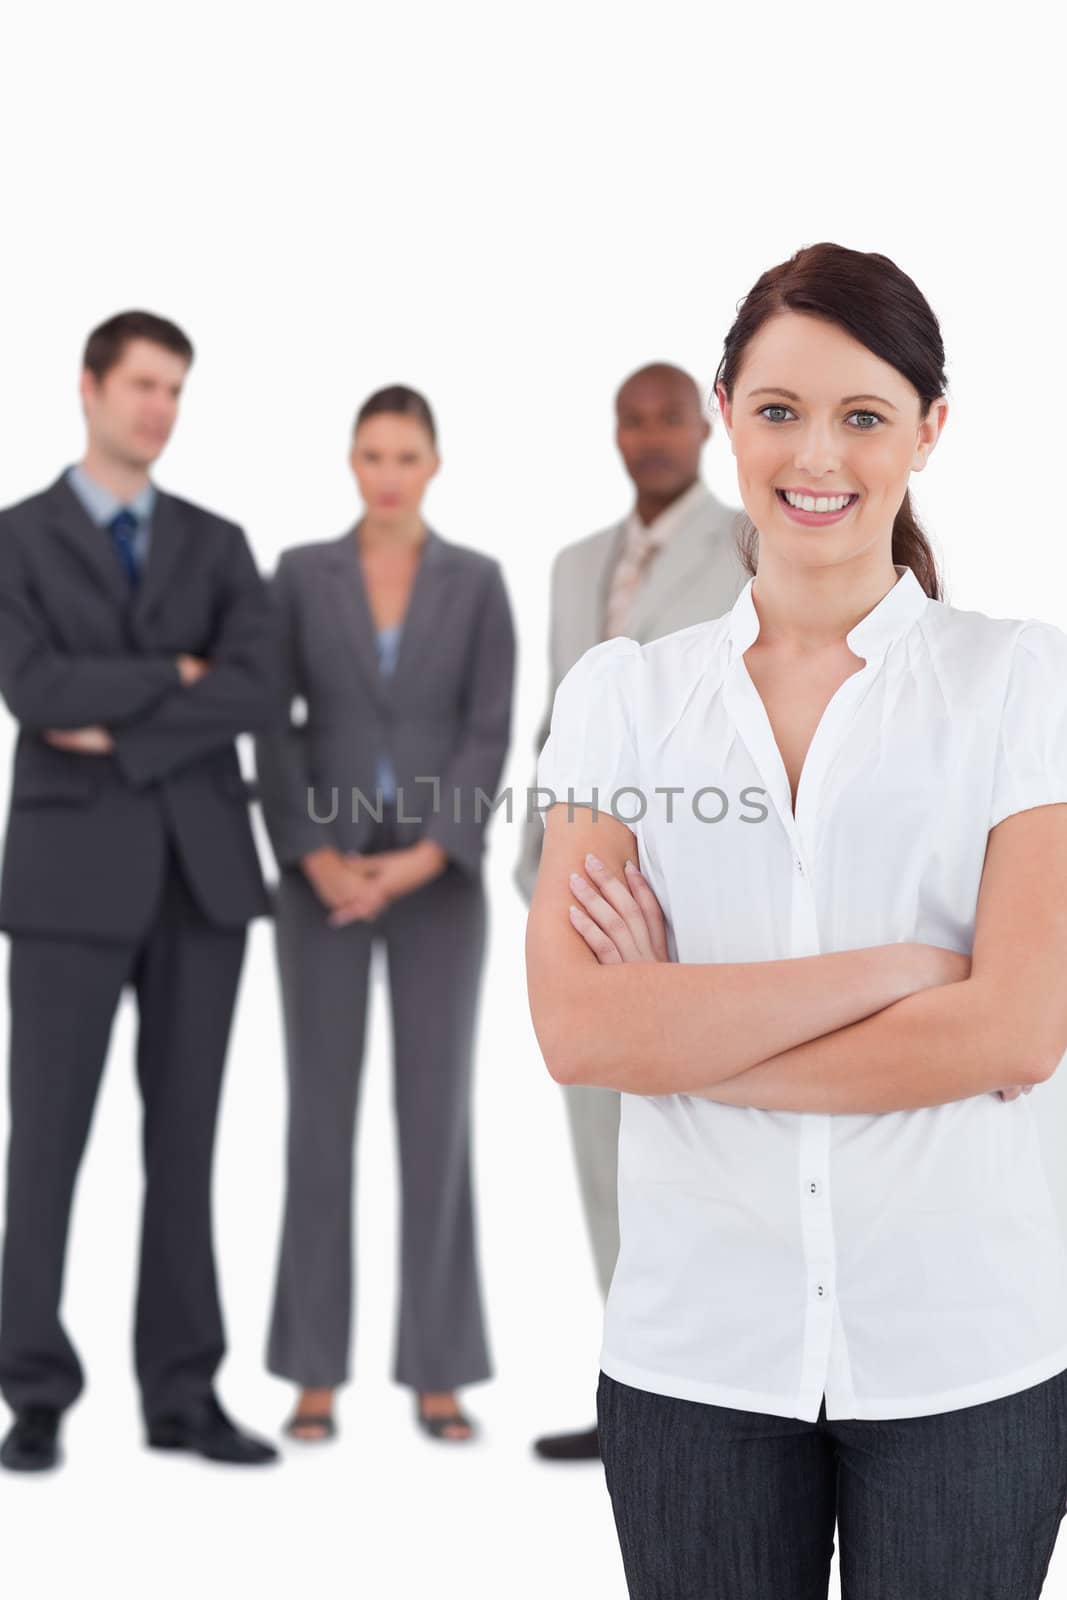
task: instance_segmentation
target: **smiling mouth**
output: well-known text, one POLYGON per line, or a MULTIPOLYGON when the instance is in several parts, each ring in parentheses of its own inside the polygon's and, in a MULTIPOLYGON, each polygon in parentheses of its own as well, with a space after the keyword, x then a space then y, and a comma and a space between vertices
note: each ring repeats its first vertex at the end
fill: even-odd
POLYGON ((774 490, 778 499, 784 499, 786 505, 796 510, 845 510, 859 498, 859 494, 802 494, 797 490, 774 490))
POLYGON ((848 516, 860 497, 857 493, 813 496, 800 491, 776 489, 775 493, 782 512, 792 523, 809 528, 823 528, 835 525, 848 516))

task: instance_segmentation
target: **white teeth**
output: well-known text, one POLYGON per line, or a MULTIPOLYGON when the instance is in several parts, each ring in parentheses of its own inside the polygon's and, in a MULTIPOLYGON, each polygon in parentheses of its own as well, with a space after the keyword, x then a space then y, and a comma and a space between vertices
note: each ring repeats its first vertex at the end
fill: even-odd
POLYGON ((845 508, 854 497, 848 494, 826 497, 815 497, 797 494, 790 491, 782 491, 787 502, 794 507, 809 512, 823 513, 839 511, 845 508))

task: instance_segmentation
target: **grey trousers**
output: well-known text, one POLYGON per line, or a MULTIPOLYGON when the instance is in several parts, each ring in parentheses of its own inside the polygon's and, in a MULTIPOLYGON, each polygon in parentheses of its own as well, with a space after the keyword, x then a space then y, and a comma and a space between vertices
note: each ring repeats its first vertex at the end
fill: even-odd
MULTIPOLYGON (((470 1092, 477 1000, 487 932, 484 885, 450 862, 441 876, 390 905, 375 921, 330 928, 325 911, 299 869, 283 869, 277 895, 275 933, 285 1023, 289 1096, 287 1184, 282 1238, 267 1359, 270 1371, 308 1387, 336 1387, 349 1377, 354 1252, 352 1223, 355 1129, 365 1030, 372 941, 385 941, 393 1029, 394 1084, 401 1180, 401 1279, 394 1379, 419 1391, 446 1390, 490 1377, 476 1250, 470 1155, 470 1092)), ((389 807, 366 851, 393 847, 389 807)))
POLYGON ((125 985, 133 987, 138 1009, 136 1068, 143 1106, 142 1151, 145 1178, 134 1347, 144 1415, 148 1421, 193 1410, 209 1396, 225 1347, 212 1240, 212 1173, 218 1103, 245 944, 245 928, 221 928, 208 923, 173 854, 153 919, 140 936, 126 941, 22 934, 12 937, 9 966, 11 1118, 0 1316, 0 1388, 13 1411, 40 1406, 62 1411, 78 1397, 85 1381, 81 1361, 59 1317, 72 1202, 108 1052, 114 1018, 125 985))
POLYGON ((606 1298, 619 1251, 619 1228, 617 1195, 618 1177, 618 1152, 621 1098, 617 1091, 589 1085, 569 1085, 564 1088, 570 1128, 586 1221, 601 1293, 606 1298))

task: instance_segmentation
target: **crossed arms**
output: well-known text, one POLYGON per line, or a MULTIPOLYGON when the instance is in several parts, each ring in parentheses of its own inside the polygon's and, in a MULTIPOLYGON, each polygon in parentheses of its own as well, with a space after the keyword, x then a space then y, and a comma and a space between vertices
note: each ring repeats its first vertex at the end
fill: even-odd
POLYGON ((570 920, 568 907, 581 897, 569 878, 574 871, 592 881, 603 919, 632 913, 632 896, 623 886, 625 860, 638 860, 633 833, 615 817, 579 809, 571 822, 564 804, 548 812, 542 861, 527 928, 527 977, 532 1020, 549 1072, 559 1082, 599 1084, 638 1094, 697 1094, 729 1104, 805 1112, 874 1113, 941 1104, 1014 1085, 1032 1085, 1051 1077, 1067 1045, 1067 804, 1014 813, 989 832, 971 958, 919 944, 897 944, 780 961, 728 964, 682 964, 647 959, 603 966, 570 920), (600 870, 585 863, 589 851, 604 863, 600 870))
POLYGON ((45 614, 28 578, 14 537, 0 536, 0 693, 22 728, 66 749, 92 754, 112 751, 127 780, 137 787, 154 782, 232 742, 237 734, 264 725, 274 708, 275 650, 265 589, 241 530, 226 528, 231 545, 220 568, 219 619, 208 662, 192 656, 98 656, 70 654, 57 649, 45 614))

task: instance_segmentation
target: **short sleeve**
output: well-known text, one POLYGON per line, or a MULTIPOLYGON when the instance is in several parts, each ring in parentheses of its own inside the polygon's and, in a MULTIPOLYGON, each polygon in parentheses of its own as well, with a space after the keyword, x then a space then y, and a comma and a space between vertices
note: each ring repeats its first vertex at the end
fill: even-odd
POLYGON ((576 662, 560 682, 553 703, 549 735, 537 763, 538 800, 543 821, 552 804, 559 802, 590 805, 628 822, 642 811, 639 793, 619 793, 639 788, 634 730, 635 674, 640 665, 641 644, 621 635, 593 646, 576 662))
POLYGON ((1067 633, 1044 621, 1027 621, 1017 636, 1001 721, 993 777, 990 829, 1011 814, 1040 806, 1067 801, 1067 633))

